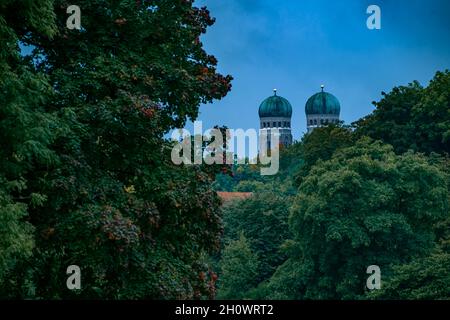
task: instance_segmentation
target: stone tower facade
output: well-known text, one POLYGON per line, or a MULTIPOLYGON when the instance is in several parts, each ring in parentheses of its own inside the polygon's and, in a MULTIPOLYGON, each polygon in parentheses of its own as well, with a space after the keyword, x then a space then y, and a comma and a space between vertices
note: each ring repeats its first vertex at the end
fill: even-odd
POLYGON ((321 85, 322 90, 311 97, 308 100, 305 107, 306 116, 308 133, 313 131, 315 128, 323 126, 329 124, 335 124, 339 123, 340 111, 340 104, 337 98, 333 95, 329 93, 324 91, 324 87, 325 86, 321 85))
POLYGON ((273 129, 278 129, 280 134, 279 141, 281 145, 286 147, 291 145, 293 141, 291 127, 292 107, 288 100, 278 95, 276 89, 274 91, 274 95, 264 100, 259 107, 260 129, 260 137, 265 132, 267 136, 267 149, 270 150, 276 146, 270 146, 270 134, 273 129))

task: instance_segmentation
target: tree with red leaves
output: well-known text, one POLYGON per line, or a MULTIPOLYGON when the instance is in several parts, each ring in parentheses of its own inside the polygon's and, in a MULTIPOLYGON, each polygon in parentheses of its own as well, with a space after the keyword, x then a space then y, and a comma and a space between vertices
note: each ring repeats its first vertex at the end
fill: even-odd
MULTIPOLYGON (((52 298, 149 299, 187 299, 211 296, 211 281, 195 276, 210 269, 201 259, 204 254, 218 249, 222 227, 219 215, 220 200, 211 188, 211 172, 202 166, 186 167, 174 165, 170 159, 171 144, 164 139, 164 134, 198 116, 199 105, 224 97, 231 88, 231 76, 223 76, 216 71, 217 60, 203 49, 200 38, 214 22, 207 9, 194 7, 190 0, 131 1, 78 0, 77 4, 81 10, 81 30, 70 30, 66 28, 68 2, 64 0, 41 0, 51 32, 45 32, 38 28, 23 29, 8 12, 15 12, 29 4, 23 1, 10 1, 0 6, 6 24, 16 31, 18 40, 35 48, 28 61, 30 70, 41 78, 48 88, 41 112, 52 116, 51 128, 54 135, 46 143, 54 160, 46 164, 36 163, 34 158, 26 159, 34 169, 23 174, 28 183, 21 201, 29 217, 30 230, 34 228, 34 250, 31 257, 18 263, 9 272, 8 281, 0 283, 0 297, 52 298), (73 264, 80 266, 82 274, 82 287, 79 292, 65 289, 66 267, 73 264), (28 195, 36 195, 33 204, 28 195)), ((38 101, 45 92, 35 92, 38 101)))

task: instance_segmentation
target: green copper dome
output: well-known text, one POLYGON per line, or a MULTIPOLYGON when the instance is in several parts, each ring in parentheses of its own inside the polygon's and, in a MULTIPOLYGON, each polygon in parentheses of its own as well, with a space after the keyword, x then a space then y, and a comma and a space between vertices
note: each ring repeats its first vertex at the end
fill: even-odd
POLYGON ((288 100, 282 97, 277 95, 276 90, 274 90, 274 95, 264 100, 261 104, 259 108, 259 118, 272 117, 283 117, 290 118, 292 115, 292 107, 288 100))
POLYGON ((318 114, 340 115, 340 104, 337 98, 333 95, 327 92, 322 91, 322 92, 317 93, 308 99, 305 109, 307 115, 318 114))

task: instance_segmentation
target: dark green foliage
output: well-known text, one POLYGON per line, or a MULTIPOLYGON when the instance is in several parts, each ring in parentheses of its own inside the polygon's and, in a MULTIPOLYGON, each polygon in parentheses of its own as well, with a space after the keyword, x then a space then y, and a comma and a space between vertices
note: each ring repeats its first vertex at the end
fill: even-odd
MULTIPOLYGON (((0 193, 0 283, 5 280, 5 275, 9 270, 15 266, 16 260, 29 257, 33 246, 33 240, 32 236, 33 232, 33 227, 22 219, 27 215, 26 206, 13 201, 5 192, 5 190, 1 190, 0 193)), ((5 180, 1 181, 1 183, 7 184, 5 180)))
POLYGON ((214 189, 218 191, 237 192, 250 192, 255 191, 262 183, 272 181, 271 177, 261 175, 261 168, 259 164, 248 164, 248 159, 246 159, 246 164, 237 164, 233 166, 231 174, 218 174, 214 183, 214 189))
POLYGON ((288 211, 291 200, 288 196, 284 196, 280 190, 269 189, 270 185, 265 185, 266 190, 257 192, 249 199, 232 203, 224 208, 224 216, 225 242, 229 242, 233 239, 237 239, 241 231, 248 240, 252 249, 260 257, 260 268, 256 279, 258 283, 270 277, 278 266, 286 259, 285 255, 280 252, 280 246, 290 235, 288 225, 288 211))
POLYGON ((432 165, 422 156, 409 153, 402 156, 396 156, 391 147, 377 142, 373 142, 366 138, 358 142, 352 147, 341 149, 328 161, 318 163, 304 180, 300 187, 299 192, 291 208, 290 225, 295 240, 289 244, 290 259, 278 269, 269 285, 270 297, 281 297, 293 299, 353 299, 363 297, 366 276, 365 272, 368 265, 378 265, 384 270, 389 270, 389 265, 404 263, 415 257, 425 255, 434 245, 433 225, 446 217, 449 209, 448 194, 446 183, 447 176, 436 165, 432 165), (287 279, 291 279, 291 285, 283 290, 283 284, 287 279))
POLYGON ((410 149, 416 151, 428 153, 434 152, 442 154, 450 152, 450 71, 437 72, 434 78, 426 88, 421 87, 417 81, 406 86, 396 87, 389 94, 383 93, 384 97, 380 102, 373 102, 377 109, 370 115, 356 122, 357 133, 361 135, 367 135, 375 139, 379 139, 394 146, 396 153, 403 153, 410 149))
POLYGON ((393 267, 393 274, 383 283, 382 290, 374 292, 372 297, 377 299, 396 300, 450 300, 450 254, 438 250, 428 257, 416 259, 410 263, 393 267))
POLYGON ((257 284, 257 277, 259 265, 257 254, 253 253, 247 240, 243 234, 239 235, 238 240, 233 241, 225 247, 223 254, 221 266, 221 274, 219 278, 219 283, 220 289, 218 297, 220 299, 241 299, 245 297, 249 290, 257 284))
POLYGON ((214 21, 207 10, 193 7, 191 1, 78 1, 82 16, 82 30, 67 30, 66 25, 68 2, 59 1, 6 1, 0 5, 0 33, 9 39, 9 45, 1 48, 1 100, 6 106, 0 110, 0 135, 2 144, 0 166, 0 213, 7 221, 0 230, 2 237, 0 256, 0 293, 2 297, 39 298, 91 298, 114 299, 161 298, 199 298, 211 295, 212 287, 198 274, 209 269, 199 257, 219 248, 222 227, 219 216, 220 201, 212 190, 210 177, 221 171, 221 167, 176 167, 170 160, 171 144, 162 137, 171 128, 183 126, 187 118, 197 118, 199 104, 223 97, 229 91, 231 77, 216 73, 216 59, 205 52, 199 38, 214 21), (82 272, 82 290, 73 292, 66 288, 66 268, 72 264, 80 265, 82 272), (19 55, 18 41, 35 48, 30 59, 19 55), (30 258, 13 263, 15 255, 25 257, 31 254, 33 227, 35 247, 30 258), (29 21, 29 25, 20 25, 19 20, 29 21), (15 17, 16 12, 22 12, 23 17, 15 17), (28 213, 27 223, 22 219, 28 213))
POLYGON ((42 179, 45 174, 41 169, 49 166, 57 161, 56 154, 48 147, 54 140, 55 136, 51 129, 55 127, 55 119, 53 115, 44 113, 44 106, 50 94, 51 89, 45 77, 32 72, 32 66, 23 61, 19 54, 18 40, 27 32, 37 31, 49 37, 53 35, 53 14, 51 10, 52 1, 37 1, 30 6, 28 1, 1 1, 0 6, 0 114, 0 285, 6 278, 6 273, 22 259, 30 256, 33 245, 33 226, 26 221, 29 207, 38 207, 45 201, 46 197, 40 190, 31 188, 31 182, 27 175, 32 174, 34 180, 42 179))

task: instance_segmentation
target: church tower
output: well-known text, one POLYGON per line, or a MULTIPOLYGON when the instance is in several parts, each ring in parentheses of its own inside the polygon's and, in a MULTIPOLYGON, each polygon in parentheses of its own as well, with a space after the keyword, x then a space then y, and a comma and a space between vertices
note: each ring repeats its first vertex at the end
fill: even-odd
POLYGON ((321 91, 315 94, 309 98, 306 104, 305 109, 307 121, 307 125, 308 133, 312 132, 315 128, 323 126, 331 123, 336 124, 339 122, 340 112, 340 104, 337 98, 333 95, 329 93, 324 91, 324 84, 321 87, 321 91))
POLYGON ((270 135, 271 129, 278 128, 280 133, 280 144, 287 147, 291 145, 293 140, 291 130, 292 107, 288 100, 282 97, 277 95, 277 90, 274 88, 274 95, 264 100, 259 107, 260 127, 260 134, 265 131, 267 134, 267 149, 269 150, 273 148, 270 144, 270 135))

